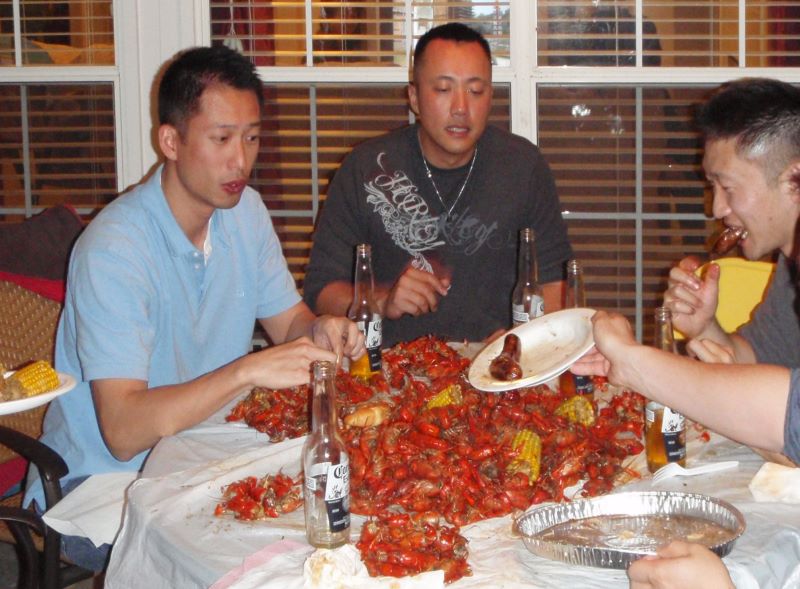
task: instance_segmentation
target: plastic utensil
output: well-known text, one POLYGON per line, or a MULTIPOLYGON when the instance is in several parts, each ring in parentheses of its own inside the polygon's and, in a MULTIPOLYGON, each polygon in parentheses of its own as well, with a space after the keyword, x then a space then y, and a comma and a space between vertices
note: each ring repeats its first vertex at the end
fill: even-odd
POLYGON ((670 463, 656 471, 653 476, 652 482, 654 484, 675 476, 691 476, 706 473, 714 472, 733 468, 738 466, 738 461, 725 461, 723 462, 712 463, 690 468, 685 468, 676 462, 670 463))

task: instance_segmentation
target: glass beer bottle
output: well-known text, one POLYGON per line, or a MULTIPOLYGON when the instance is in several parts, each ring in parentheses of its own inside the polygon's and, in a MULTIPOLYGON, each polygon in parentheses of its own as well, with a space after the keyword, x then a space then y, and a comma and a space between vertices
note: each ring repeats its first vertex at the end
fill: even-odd
MULTIPOLYGON (((685 418, 680 414, 661 404, 654 401, 648 401, 645 408, 645 442, 648 471, 654 472, 668 463, 675 461, 685 467, 686 459, 686 429, 685 418)), ((676 352, 670 310, 664 307, 660 307, 655 310, 656 331, 655 336, 655 347, 672 353, 676 352)))
POLYGON ((538 271, 535 244, 535 235, 532 228, 523 228, 520 232, 518 262, 518 272, 517 281, 512 293, 512 321, 514 328, 544 314, 544 303, 542 290, 538 282, 538 271))
POLYGON ((312 362, 313 377, 312 428, 303 446, 303 466, 305 483, 304 494, 306 535, 310 544, 318 548, 335 548, 349 542, 350 526, 350 514, 349 463, 346 447, 337 430, 337 418, 335 403, 334 364, 326 361, 312 362))
MULTIPOLYGON (((586 299, 583 272, 580 262, 574 258, 567 261, 567 270, 564 308, 580 308, 586 306, 586 299)), ((568 394, 593 395, 594 391, 594 383, 591 376, 581 375, 575 375, 567 369, 559 378, 559 386, 562 391, 568 394)))
POLYGON ((350 373, 363 378, 367 378, 381 371, 382 319, 374 298, 374 284, 371 260, 371 246, 367 244, 358 244, 356 248, 353 300, 348 312, 348 318, 354 322, 365 336, 366 354, 350 363, 350 373))

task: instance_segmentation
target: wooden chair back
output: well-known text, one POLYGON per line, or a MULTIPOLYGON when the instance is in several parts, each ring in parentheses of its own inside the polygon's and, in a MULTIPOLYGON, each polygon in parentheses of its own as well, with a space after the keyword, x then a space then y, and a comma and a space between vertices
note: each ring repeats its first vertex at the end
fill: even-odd
MULTIPOLYGON (((0 280, 0 365, 7 369, 14 369, 33 360, 47 360, 53 362, 55 335, 61 307, 59 303, 41 296, 16 284, 0 280)), ((46 405, 31 410, 0 417, 0 424, 19 431, 35 438, 40 437, 43 417, 46 405)), ((0 445, 0 465, 17 455, 0 445)))

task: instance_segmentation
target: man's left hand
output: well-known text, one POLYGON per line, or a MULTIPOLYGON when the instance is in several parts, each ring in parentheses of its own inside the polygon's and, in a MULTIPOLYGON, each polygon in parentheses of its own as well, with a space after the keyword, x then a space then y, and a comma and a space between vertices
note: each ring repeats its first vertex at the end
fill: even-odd
POLYGON ((354 359, 361 357, 366 351, 364 343, 364 335, 353 322, 346 318, 327 315, 323 315, 316 318, 311 327, 312 339, 316 345, 332 351, 340 358, 344 356, 354 359))

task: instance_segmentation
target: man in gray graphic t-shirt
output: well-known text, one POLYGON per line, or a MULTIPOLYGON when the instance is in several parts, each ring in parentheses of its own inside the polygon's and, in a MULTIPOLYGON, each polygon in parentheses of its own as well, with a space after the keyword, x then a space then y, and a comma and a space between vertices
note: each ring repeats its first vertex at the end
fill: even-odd
POLYGON ((530 226, 535 230, 539 281, 543 287, 546 313, 561 308, 564 262, 572 255, 551 171, 535 145, 525 139, 487 124, 492 97, 490 49, 483 36, 463 25, 452 23, 432 29, 418 41, 415 52, 413 82, 409 88, 410 104, 418 122, 361 144, 347 157, 331 183, 317 227, 304 286, 305 301, 319 312, 344 315, 351 301, 355 245, 371 243, 377 302, 382 312, 384 346, 430 334, 457 340, 479 341, 511 325, 511 295, 517 274, 517 245, 519 229, 530 226))

